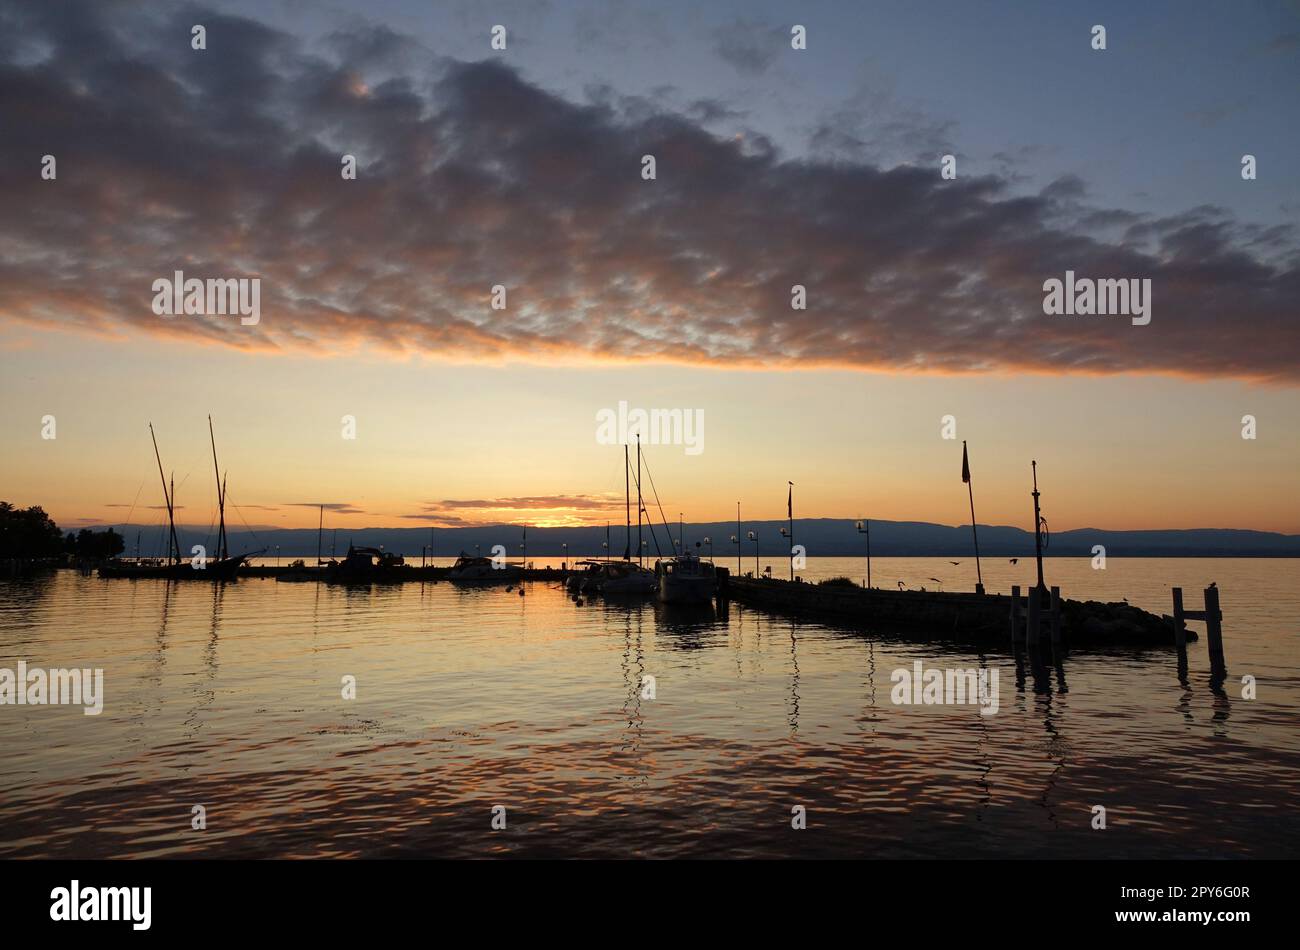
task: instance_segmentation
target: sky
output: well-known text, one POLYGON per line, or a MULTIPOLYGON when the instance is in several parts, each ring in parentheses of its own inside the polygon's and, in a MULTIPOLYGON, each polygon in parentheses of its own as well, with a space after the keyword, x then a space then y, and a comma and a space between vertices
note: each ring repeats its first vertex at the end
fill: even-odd
POLYGON ((796 516, 969 521, 960 443, 968 441, 978 521, 1031 527, 1030 458, 1054 529, 1224 527, 1300 532, 1299 183, 1291 172, 1300 144, 1293 99, 1300 82, 1300 4, 798 3, 24 3, 0 1, 0 499, 43 506, 64 527, 156 520, 163 500, 148 433, 152 421, 185 523, 209 523, 216 498, 206 418, 212 414, 236 525, 313 526, 322 502, 335 526, 600 523, 623 518, 623 449, 598 439, 597 414, 619 406, 676 409, 704 418, 698 454, 681 445, 649 445, 645 453, 665 508, 693 520, 782 517, 793 480, 796 516), (1043 313, 1043 282, 1066 275, 1151 280, 1151 320, 1043 313), (155 314, 153 283, 180 270, 188 277, 260 279, 260 317, 155 314), (791 25, 807 27, 807 49, 791 49, 791 25), (356 180, 340 175, 341 155, 356 156, 356 180), (1093 25, 1106 26, 1107 49, 1091 48, 1093 25), (807 309, 791 309, 793 285, 806 287, 807 309), (506 50, 489 46, 495 24, 506 26, 506 50), (206 49, 191 48, 192 25, 205 25, 206 49), (1244 154, 1256 156, 1257 178, 1242 179, 1244 154), (56 157, 57 178, 42 179, 43 156, 56 157), (493 286, 506 288, 505 309, 491 308, 493 286))

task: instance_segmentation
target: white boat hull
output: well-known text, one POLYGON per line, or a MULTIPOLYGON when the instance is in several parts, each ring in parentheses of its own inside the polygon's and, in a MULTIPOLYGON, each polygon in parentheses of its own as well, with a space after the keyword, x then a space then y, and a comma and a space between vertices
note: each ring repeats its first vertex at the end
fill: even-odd
POLYGON ((600 593, 610 595, 647 595, 655 592, 658 584, 654 575, 647 572, 641 572, 624 577, 605 579, 600 586, 600 593))
POLYGON ((716 588, 716 578, 709 576, 675 576, 670 573, 659 576, 658 601, 665 603, 692 604, 705 604, 710 603, 716 588))

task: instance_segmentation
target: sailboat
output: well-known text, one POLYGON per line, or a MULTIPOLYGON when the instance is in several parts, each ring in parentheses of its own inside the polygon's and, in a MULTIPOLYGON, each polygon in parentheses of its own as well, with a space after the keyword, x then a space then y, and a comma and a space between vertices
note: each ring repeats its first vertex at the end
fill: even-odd
MULTIPOLYGON (((621 561, 605 562, 601 567, 601 573, 598 583, 599 591, 604 595, 645 595, 654 593, 657 585, 655 574, 637 563, 633 563, 630 554, 630 462, 625 444, 625 478, 626 540, 624 556, 621 561)), ((640 532, 642 504, 640 489, 640 453, 638 439, 638 549, 640 545, 640 532)))
POLYGON ((228 552, 226 527, 224 520, 224 511, 226 495, 226 477, 221 474, 217 459, 212 419, 210 414, 208 418, 214 465, 214 473, 218 480, 218 503, 219 517, 218 558, 207 562, 205 567, 193 571, 200 574, 206 572, 211 579, 233 579, 241 567, 249 557, 260 552, 242 554, 231 557, 228 552))
POLYGON ((167 509, 169 529, 168 551, 165 563, 154 564, 120 561, 108 562, 99 568, 100 577, 129 578, 158 578, 174 580, 225 580, 234 578, 238 570, 250 555, 229 556, 224 519, 225 481, 221 477, 217 461, 211 417, 209 415, 210 435, 213 447, 214 469, 217 474, 218 501, 220 521, 217 558, 196 562, 182 560, 174 519, 175 501, 174 475, 172 476, 170 489, 163 469, 152 422, 149 426, 167 509))
POLYGON ((669 604, 708 604, 717 590, 717 570, 713 562, 704 560, 688 551, 685 546, 684 521, 679 524, 679 538, 683 553, 669 558, 661 558, 656 561, 655 570, 658 587, 658 601, 669 604))
POLYGON ((323 527, 323 516, 324 504, 321 503, 318 524, 318 538, 316 567, 307 567, 301 559, 292 563, 287 571, 276 575, 276 582, 293 583, 324 581, 330 568, 336 566, 336 562, 332 559, 328 562, 323 562, 321 550, 323 527))

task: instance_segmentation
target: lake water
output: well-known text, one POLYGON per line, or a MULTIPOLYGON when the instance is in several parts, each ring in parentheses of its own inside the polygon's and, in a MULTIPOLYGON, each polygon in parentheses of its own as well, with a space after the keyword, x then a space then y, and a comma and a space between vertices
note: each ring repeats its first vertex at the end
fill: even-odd
MULTIPOLYGON (((99 717, 72 706, 0 705, 0 856, 492 856, 1179 857, 1296 856, 1300 849, 1300 560, 1111 559, 1103 572, 1083 560, 1048 560, 1048 578, 1068 596, 1120 600, 1167 614, 1170 584, 1184 587, 1192 610, 1211 580, 1221 589, 1229 679, 1219 692, 1210 687, 1204 637, 1190 648, 1190 680, 1180 685, 1172 651, 1073 654, 1046 679, 1019 684, 1012 654, 798 622, 733 605, 727 613, 673 612, 651 601, 577 604, 555 585, 464 590, 445 583, 347 588, 252 579, 224 585, 98 579, 70 571, 0 584, 0 667, 103 667, 106 699, 99 717), (993 716, 972 705, 895 705, 890 673, 920 660, 926 668, 997 670, 1001 703, 993 716), (1242 698, 1245 675, 1256 677, 1257 698, 1242 698), (206 829, 191 828, 195 805, 206 809, 206 829), (1093 829, 1094 805, 1106 808, 1106 829, 1093 829), (794 806, 805 808, 806 829, 791 828, 794 806), (356 677, 356 698, 343 699, 343 677, 356 677), (504 806, 506 828, 493 830, 493 806, 504 806), (654 698, 645 697, 644 676, 654 676, 654 698)), ((871 568, 876 586, 973 587, 972 560, 875 558, 871 568)), ((1033 563, 986 560, 983 577, 990 592, 1032 582, 1033 563)), ((861 559, 812 559, 804 577, 863 576, 861 559)))

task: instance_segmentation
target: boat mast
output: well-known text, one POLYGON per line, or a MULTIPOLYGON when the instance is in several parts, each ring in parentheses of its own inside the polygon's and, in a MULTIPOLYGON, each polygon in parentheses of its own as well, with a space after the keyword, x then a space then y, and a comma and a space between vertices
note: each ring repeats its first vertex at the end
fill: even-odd
POLYGON ((624 561, 630 561, 630 469, 629 450, 625 443, 625 531, 626 529, 624 561))
POLYGON ((319 512, 318 531, 318 540, 317 561, 319 566, 321 562, 321 550, 323 526, 323 511, 324 505, 321 503, 319 512))
POLYGON ((638 496, 638 566, 643 568, 643 559, 642 522, 643 502, 641 488, 641 451, 638 431, 637 436, 637 449, 638 469, 637 474, 638 496))
POLYGON ((209 413, 209 425, 214 464, 214 472, 217 482, 219 513, 219 529, 218 548, 219 556, 222 560, 228 557, 226 530, 224 522, 224 502, 225 494, 224 481, 220 473, 215 445, 215 439, 211 415, 209 413))
POLYGON ((1034 505, 1036 559, 1037 571, 1037 593, 1045 591, 1042 555, 1042 532, 1043 520, 1041 515, 1039 501, 1040 493, 1037 486, 1036 475, 1036 460, 1030 460, 1033 474, 1033 489, 1032 494, 1034 505))
POLYGON ((163 489, 168 512, 170 537, 169 544, 168 563, 175 563, 179 561, 179 547, 174 522, 173 495, 169 493, 166 478, 163 472, 155 435, 152 423, 148 423, 150 431, 163 489))

